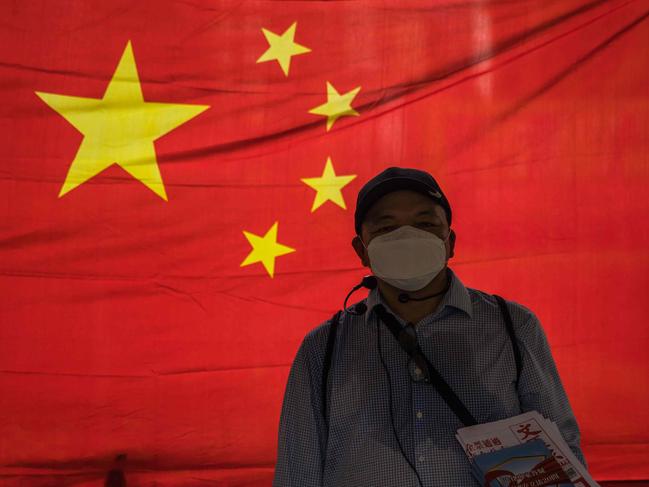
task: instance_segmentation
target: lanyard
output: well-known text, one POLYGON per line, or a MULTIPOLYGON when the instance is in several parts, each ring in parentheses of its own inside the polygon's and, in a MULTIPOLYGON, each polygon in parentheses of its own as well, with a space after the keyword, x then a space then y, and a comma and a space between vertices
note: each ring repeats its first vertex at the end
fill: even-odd
POLYGON ((477 425, 477 422, 460 399, 444 379, 439 373, 421 350, 415 336, 414 339, 401 325, 395 317, 385 309, 383 305, 379 304, 373 307, 382 322, 386 325, 401 347, 416 364, 420 368, 424 371, 425 381, 433 386, 448 406, 465 426, 477 425))

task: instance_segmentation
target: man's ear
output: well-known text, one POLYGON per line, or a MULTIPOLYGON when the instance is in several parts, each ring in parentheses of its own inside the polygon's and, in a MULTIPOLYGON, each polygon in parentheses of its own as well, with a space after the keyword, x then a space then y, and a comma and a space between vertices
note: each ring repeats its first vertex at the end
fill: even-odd
POLYGON ((354 249, 361 262, 364 267, 369 267, 369 260, 366 249, 362 242, 360 237, 357 234, 352 240, 352 246, 354 249))
POLYGON ((450 230, 449 239, 449 259, 453 257, 454 255, 454 251, 456 240, 456 235, 453 229, 450 230))

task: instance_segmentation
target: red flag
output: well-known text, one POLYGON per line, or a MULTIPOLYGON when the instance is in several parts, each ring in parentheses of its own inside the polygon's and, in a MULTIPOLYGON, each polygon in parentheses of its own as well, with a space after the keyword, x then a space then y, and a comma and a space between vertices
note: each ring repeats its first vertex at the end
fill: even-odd
POLYGON ((403 2, 108 2, 90 5, 72 1, 4 4, 0 29, 1 89, 0 267, 0 472, 4 485, 100 485, 111 469, 134 485, 184 486, 211 479, 221 485, 270 485, 274 464, 279 410, 289 365, 304 334, 338 309, 346 292, 364 273, 351 248, 355 195, 363 182, 390 164, 425 168, 437 178, 451 202, 458 241, 452 267, 468 286, 500 293, 533 309, 542 320, 582 431, 584 451, 596 479, 649 479, 645 450, 649 439, 647 330, 643 294, 648 282, 647 163, 649 112, 648 9, 642 1, 593 1, 476 3, 411 1, 403 2))

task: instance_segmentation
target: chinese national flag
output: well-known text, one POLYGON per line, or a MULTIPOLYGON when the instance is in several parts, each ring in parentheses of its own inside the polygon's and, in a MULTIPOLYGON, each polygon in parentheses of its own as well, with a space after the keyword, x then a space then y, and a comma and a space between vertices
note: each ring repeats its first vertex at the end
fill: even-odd
POLYGON ((643 1, 528 0, 516 2, 414 1, 302 2, 115 1, 45 1, 4 1, 0 10, 0 483, 4 486, 102 486, 111 468, 123 471, 129 486, 270 486, 273 473, 279 413, 289 366, 304 335, 340 307, 344 296, 365 272, 351 249, 355 195, 366 180, 391 165, 424 168, 437 178, 451 202, 458 242, 451 266, 468 286, 503 295, 533 309, 542 321, 582 431, 584 452, 597 479, 649 479, 649 334, 646 292, 649 282, 649 20, 649 5, 643 1))

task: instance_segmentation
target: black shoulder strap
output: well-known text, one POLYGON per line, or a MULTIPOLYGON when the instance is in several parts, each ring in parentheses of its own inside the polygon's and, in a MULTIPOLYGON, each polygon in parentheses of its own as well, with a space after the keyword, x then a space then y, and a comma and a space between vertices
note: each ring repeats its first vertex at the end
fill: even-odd
POLYGON ((515 333, 513 324, 509 310, 504 299, 500 296, 494 295, 498 303, 505 321, 506 326, 512 345, 517 372, 516 377, 517 384, 519 382, 522 366, 522 359, 520 350, 515 333))
POLYGON ((325 420, 325 423, 328 427, 327 400, 327 388, 329 371, 331 367, 332 356, 336 338, 337 330, 342 312, 341 310, 338 310, 330 320, 330 325, 327 340, 323 365, 322 382, 321 386, 322 404, 322 413, 325 420))

